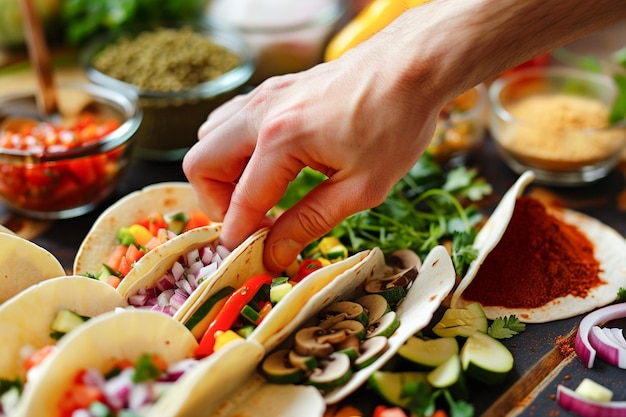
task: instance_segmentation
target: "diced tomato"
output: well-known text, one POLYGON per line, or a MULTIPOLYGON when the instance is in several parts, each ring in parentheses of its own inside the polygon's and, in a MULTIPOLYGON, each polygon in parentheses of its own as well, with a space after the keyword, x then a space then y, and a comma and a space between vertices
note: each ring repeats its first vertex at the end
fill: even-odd
POLYGON ((189 218, 183 230, 183 232, 196 228, 209 225, 211 222, 210 218, 202 211, 190 211, 189 214, 189 218))
POLYGON ((132 267, 132 265, 131 265, 126 257, 122 257, 119 264, 118 271, 125 277, 131 271, 132 267))
POLYGON ((442 409, 437 409, 432 415, 431 417, 448 417, 448 415, 446 411, 442 409))
POLYGON ((120 266, 121 260, 126 253, 127 247, 123 245, 117 245, 114 250, 110 254, 107 260, 106 265, 113 270, 118 271, 120 266))
POLYGON ((113 287, 113 288, 117 288, 121 282, 121 278, 118 277, 114 275, 110 275, 107 279, 107 283, 113 287))
POLYGON ((40 364, 47 356, 53 352, 55 348, 54 345, 47 345, 37 350, 25 359, 23 365, 26 372, 27 372, 34 367, 40 364))
POLYGON ((168 369, 168 365, 167 361, 160 356, 158 355, 153 355, 151 359, 153 364, 159 371, 164 372, 168 369))
POLYGON ((153 236, 157 236, 159 229, 167 228, 167 224, 162 214, 155 212, 146 218, 139 221, 136 223, 145 227, 153 236))
POLYGON ((407 415, 402 408, 398 407, 392 407, 381 405, 375 407, 372 417, 407 417, 407 415))
POLYGON ((72 385, 65 393, 59 405, 59 409, 61 417, 71 417, 74 411, 79 409, 88 408, 94 402, 103 400, 104 396, 101 390, 94 386, 77 383, 72 385))

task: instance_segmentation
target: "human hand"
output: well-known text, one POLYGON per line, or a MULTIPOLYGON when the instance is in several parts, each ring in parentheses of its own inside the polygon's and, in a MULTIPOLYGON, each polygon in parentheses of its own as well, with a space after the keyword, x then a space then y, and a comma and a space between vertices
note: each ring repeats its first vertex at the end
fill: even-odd
POLYGON ((383 201, 392 187, 413 165, 426 147, 434 129, 438 108, 397 84, 395 77, 387 79, 375 69, 377 64, 359 59, 358 54, 348 54, 341 64, 335 61, 301 73, 272 78, 248 94, 236 98, 214 111, 199 131, 199 141, 186 155, 183 165, 186 174, 194 188, 201 204, 212 218, 223 219, 222 242, 233 248, 258 228, 268 224, 266 214, 282 197, 288 184, 306 165, 325 174, 329 177, 293 207, 281 215, 273 224, 266 243, 265 262, 268 268, 278 271, 285 270, 307 243, 326 234, 346 217, 358 211, 375 206, 383 201))

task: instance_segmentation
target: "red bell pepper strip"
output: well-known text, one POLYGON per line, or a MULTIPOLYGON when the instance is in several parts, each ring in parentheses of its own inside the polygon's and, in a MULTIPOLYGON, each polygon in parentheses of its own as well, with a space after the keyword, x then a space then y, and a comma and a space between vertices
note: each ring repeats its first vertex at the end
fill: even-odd
POLYGON ((195 356, 199 358, 205 357, 211 355, 214 351, 216 332, 221 331, 225 331, 231 328, 238 318, 243 307, 251 301, 263 285, 270 285, 273 278, 269 275, 261 274, 252 277, 248 280, 237 290, 231 294, 218 314, 210 324, 204 335, 203 335, 195 352, 195 356))
POLYGON ((319 269, 323 266, 320 260, 314 259, 306 259, 301 262, 297 271, 292 279, 295 282, 299 282, 307 276, 313 272, 319 269))

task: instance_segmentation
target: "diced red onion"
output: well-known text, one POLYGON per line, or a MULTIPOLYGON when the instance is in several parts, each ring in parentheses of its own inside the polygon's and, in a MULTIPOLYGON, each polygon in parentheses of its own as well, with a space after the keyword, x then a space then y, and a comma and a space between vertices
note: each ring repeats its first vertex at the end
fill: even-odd
POLYGON ((128 300, 130 304, 136 307, 155 306, 151 308, 173 316, 199 285, 200 278, 205 279, 217 271, 223 260, 230 252, 223 246, 213 243, 183 255, 173 264, 171 269, 164 274, 157 282, 156 287, 145 289, 140 289, 136 295, 130 296, 128 300), (139 297, 139 295, 146 296, 148 297, 139 297))
POLYGON ((119 409, 123 408, 128 401, 128 398, 130 394, 133 383, 132 378, 134 371, 131 367, 123 370, 117 375, 107 380, 103 388, 103 392, 107 403, 113 407, 119 409))
POLYGON ((71 417, 93 417, 91 413, 88 410, 84 409, 81 409, 73 411, 71 417))
POLYGON ((132 386, 128 399, 128 409, 135 411, 140 409, 151 400, 151 390, 149 385, 145 383, 140 383, 132 386))
POLYGON ((192 265, 197 261, 201 260, 199 251, 198 249, 194 249, 187 253, 186 257, 186 261, 187 265, 192 265))
POLYGON ((179 280, 182 276, 185 270, 184 266, 179 262, 177 260, 172 267, 171 272, 172 275, 175 280, 179 280))
MULTIPOLYGON (((607 306, 591 312, 582 319, 577 332, 575 343, 575 351, 583 363, 589 368, 593 367, 596 354, 605 360, 604 356, 612 358, 609 346, 603 343, 597 343, 596 347, 591 340, 592 327, 606 323, 613 320, 626 317, 626 303, 620 303, 607 306)), ((618 357, 626 355, 625 350, 620 347, 618 357)), ((618 367, 620 362, 608 362, 618 367)))
POLYGON ((626 417, 626 401, 614 401, 600 402, 591 400, 580 395, 574 391, 560 384, 557 388, 557 403, 563 408, 573 412, 583 417, 626 417))

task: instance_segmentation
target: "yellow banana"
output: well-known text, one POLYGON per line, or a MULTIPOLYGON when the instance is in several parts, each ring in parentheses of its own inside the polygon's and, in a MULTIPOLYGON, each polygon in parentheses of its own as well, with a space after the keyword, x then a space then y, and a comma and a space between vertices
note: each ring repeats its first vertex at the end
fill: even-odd
POLYGON ((409 8, 423 4, 430 0, 373 0, 367 5, 349 22, 332 37, 325 49, 324 60, 329 61, 337 58, 351 48, 370 38, 373 35, 385 27, 401 14, 409 8))

